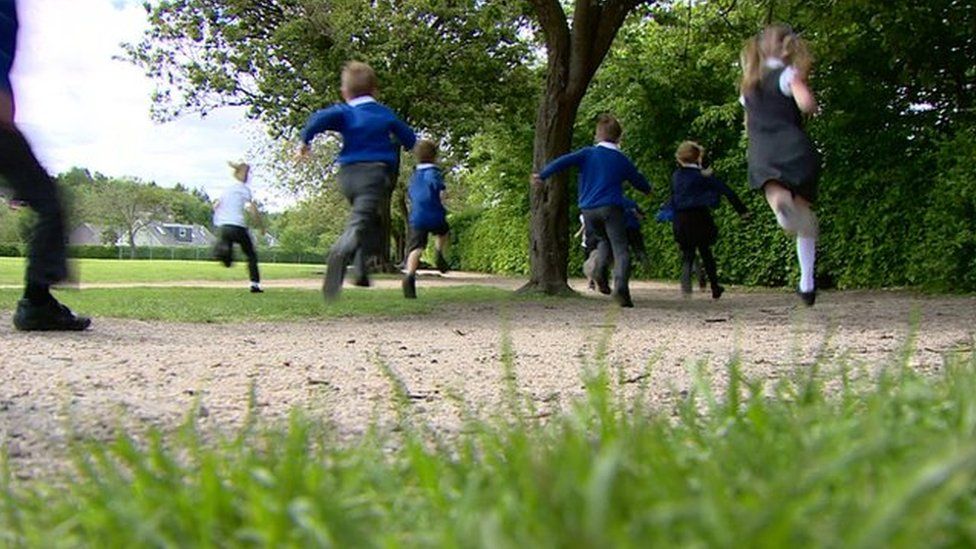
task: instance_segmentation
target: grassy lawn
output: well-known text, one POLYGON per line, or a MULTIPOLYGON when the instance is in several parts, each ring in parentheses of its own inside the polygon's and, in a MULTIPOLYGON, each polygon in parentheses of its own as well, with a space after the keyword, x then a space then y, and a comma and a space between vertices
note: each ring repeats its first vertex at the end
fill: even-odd
MULTIPOLYGON (((112 443, 77 443, 73 470, 50 480, 14 481, 9 473, 0 480, 0 537, 7 546, 50 547, 486 547, 973 547, 976 539, 976 361, 970 356, 952 361, 939 377, 920 377, 902 364, 889 365, 880 378, 845 381, 840 390, 827 391, 817 370, 778 382, 747 383, 731 364, 728 377, 730 400, 718 399, 703 381, 672 409, 655 411, 642 397, 623 399, 607 366, 598 364, 583 381, 588 393, 568 413, 540 421, 527 404, 532 399, 512 388, 495 418, 471 420, 456 436, 446 439, 412 417, 413 405, 393 367, 379 365, 389 378, 401 419, 396 429, 376 429, 355 442, 343 442, 327 427, 294 416, 289 424, 263 428, 251 426, 229 438, 205 441, 190 422, 179 434, 138 436, 122 433, 112 443)), ((509 359, 498 374, 511 381, 515 370, 509 359)))
MULTIPOLYGON (((248 279, 246 263, 238 261, 229 269, 214 261, 148 260, 123 260, 79 259, 71 263, 81 281, 87 283, 128 283, 182 281, 241 281, 243 285, 248 279)), ((319 278, 324 269, 324 265, 260 263, 261 279, 286 279, 319 278)), ((0 285, 19 285, 23 283, 24 275, 24 260, 20 258, 0 258, 0 285)))
MULTIPOLYGON (((88 289, 81 291, 57 291, 56 297, 77 312, 88 316, 188 322, 232 322, 290 320, 355 316, 376 316, 387 317, 428 313, 444 305, 484 302, 495 302, 533 298, 517 296, 512 291, 480 286, 460 286, 456 287, 419 289, 419 300, 406 300, 399 289, 345 289, 337 302, 326 303, 320 291, 297 289, 270 289, 262 294, 250 294, 246 288, 130 288, 88 289)), ((12 310, 21 294, 20 289, 0 289, 0 310, 12 310)))

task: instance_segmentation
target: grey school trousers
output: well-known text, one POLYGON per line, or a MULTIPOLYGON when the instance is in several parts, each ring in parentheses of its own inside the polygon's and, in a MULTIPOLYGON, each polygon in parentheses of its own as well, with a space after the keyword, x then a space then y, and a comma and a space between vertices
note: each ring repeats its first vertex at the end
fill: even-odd
POLYGON ((613 263, 614 292, 629 295, 630 256, 628 246, 624 209, 619 206, 605 206, 596 208, 581 210, 586 225, 592 232, 597 241, 594 273, 598 279, 605 278, 611 263, 613 263))
MULTIPOLYGON (((330 254, 339 254, 343 259, 343 269, 358 251, 360 257, 366 256, 372 249, 382 230, 380 209, 390 184, 389 166, 385 163, 371 162, 350 164, 341 166, 337 176, 340 189, 351 205, 351 211, 344 231, 331 248, 330 254)), ((363 268, 363 264, 356 267, 363 268)))

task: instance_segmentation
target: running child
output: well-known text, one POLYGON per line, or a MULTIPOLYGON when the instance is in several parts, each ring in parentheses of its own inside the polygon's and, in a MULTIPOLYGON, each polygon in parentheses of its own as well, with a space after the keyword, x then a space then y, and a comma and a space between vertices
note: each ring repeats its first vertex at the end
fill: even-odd
POLYGON ((51 286, 68 278, 64 211, 56 184, 37 160, 28 142, 15 123, 15 100, 10 75, 16 52, 16 44, 19 22, 16 2, 12 0, 0 0, 0 183, 13 190, 15 199, 26 203, 38 216, 31 232, 23 296, 18 302, 13 318, 14 327, 23 331, 80 331, 88 329, 92 321, 87 317, 75 315, 69 308, 58 302, 50 292, 51 286))
POLYGON ((435 163, 437 151, 436 146, 431 140, 418 140, 414 149, 418 163, 412 176, 407 190, 411 206, 409 219, 410 231, 408 239, 408 256, 406 264, 407 272, 402 283, 404 296, 409 299, 416 299, 416 273, 420 262, 420 258, 427 246, 429 234, 435 235, 436 267, 443 273, 449 269, 444 256, 449 240, 448 236, 449 228, 446 218, 446 211, 442 203, 446 190, 441 171, 435 163))
POLYGON ((546 166, 539 174, 532 174, 533 183, 540 184, 554 174, 572 167, 578 167, 578 203, 586 225, 597 238, 594 278, 601 291, 606 293, 609 287, 606 275, 612 257, 614 278, 613 298, 622 307, 633 307, 629 287, 630 265, 625 216, 626 201, 623 192, 623 184, 626 180, 635 188, 646 194, 652 190, 646 179, 620 150, 619 144, 623 129, 614 117, 604 114, 598 118, 595 134, 597 144, 559 157, 546 166))
POLYGON ((679 166, 672 174, 672 196, 670 204, 674 212, 673 233, 682 253, 681 292, 688 298, 691 294, 696 250, 701 258, 710 283, 712 298, 719 299, 725 288, 719 284, 716 265, 711 249, 718 237, 718 231, 711 214, 710 209, 719 205, 721 196, 726 196, 737 212, 743 217, 748 210, 735 193, 723 182, 709 173, 704 173, 701 164, 705 151, 697 142, 685 141, 677 148, 676 157, 679 166))
MULTIPOLYGON (((344 230, 329 252, 323 290, 326 299, 336 299, 340 293, 347 266, 357 252, 363 249, 382 232, 380 209, 391 186, 391 174, 398 164, 399 145, 412 150, 416 141, 415 132, 390 109, 377 101, 378 81, 372 68, 362 62, 348 62, 341 72, 341 93, 345 102, 314 112, 301 133, 303 143, 299 154, 305 158, 311 153, 310 143, 315 136, 328 130, 341 133, 343 144, 337 159, 339 165, 338 180, 340 189, 351 205, 351 211, 344 230), (395 144, 391 137, 395 137, 399 144, 395 144)), ((368 285, 368 276, 362 272, 358 284, 368 285)))
POLYGON ((812 61, 806 42, 785 25, 778 24, 767 27, 756 37, 747 42, 741 54, 743 72, 740 101, 745 109, 748 140, 748 172, 750 187, 761 189, 780 226, 788 235, 796 234, 797 255, 801 274, 797 294, 808 307, 814 305, 816 297, 814 274, 819 223, 812 207, 817 198, 820 158, 804 129, 803 115, 817 113, 817 103, 807 81, 812 61))
POLYGON ((214 212, 213 223, 218 229, 218 239, 214 249, 214 256, 228 268, 233 264, 233 245, 238 243, 247 258, 251 293, 262 293, 258 264, 258 258, 251 235, 247 227, 246 212, 250 211, 255 218, 259 218, 259 212, 253 201, 251 190, 248 186, 250 167, 247 163, 236 163, 230 162, 234 177, 238 182, 226 189, 214 203, 214 212))

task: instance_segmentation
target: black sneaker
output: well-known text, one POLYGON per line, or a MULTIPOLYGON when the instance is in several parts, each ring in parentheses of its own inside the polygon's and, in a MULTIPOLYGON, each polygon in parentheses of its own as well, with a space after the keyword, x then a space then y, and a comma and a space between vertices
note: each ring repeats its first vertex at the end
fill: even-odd
POLYGON ((47 303, 40 305, 31 304, 27 299, 20 299, 13 320, 14 326, 20 331, 83 331, 91 325, 91 318, 76 315, 67 307, 52 299, 47 303))
POLYGON ((358 275, 353 282, 354 285, 358 287, 371 287, 371 281, 367 275, 358 275))
POLYGON ((323 292, 326 300, 334 300, 338 298, 342 287, 346 267, 345 260, 342 254, 336 253, 330 253, 327 262, 327 266, 323 284, 323 292))
POLYGON ((415 275, 406 275, 402 282, 402 287, 405 298, 410 299, 416 299, 416 279, 415 275))
POLYGON ((716 300, 720 298, 724 292, 724 287, 720 285, 716 285, 716 286, 712 288, 712 298, 716 300))
POLYGON ((449 270, 449 266, 447 262, 441 252, 437 252, 436 257, 436 267, 440 273, 447 273, 449 270))
POLYGON ((814 306, 816 299, 816 290, 809 292, 805 292, 797 291, 797 294, 800 298, 803 303, 808 307, 814 306))
POLYGON ((258 286, 251 286, 250 289, 250 293, 264 293, 263 289, 258 286))
POLYGON ((621 307, 626 308, 633 308, 634 304, 632 300, 628 289, 623 291, 614 292, 612 297, 621 307))
POLYGON ((605 278, 601 279, 596 277, 595 281, 599 292, 605 295, 610 295, 612 292, 608 282, 605 278))

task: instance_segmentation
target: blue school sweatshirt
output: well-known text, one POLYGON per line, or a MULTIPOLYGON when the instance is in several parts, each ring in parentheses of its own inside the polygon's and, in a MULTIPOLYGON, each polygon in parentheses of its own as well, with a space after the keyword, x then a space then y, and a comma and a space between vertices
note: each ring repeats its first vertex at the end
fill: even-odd
POLYGON ((411 177, 408 188, 408 193, 411 204, 411 210, 409 220, 411 227, 423 230, 430 230, 442 227, 446 222, 446 211, 440 199, 440 192, 445 190, 442 173, 434 164, 420 164, 411 177))
POLYGON ((307 144, 318 134, 327 131, 336 131, 342 135, 343 143, 337 160, 340 165, 368 162, 381 162, 395 167, 398 162, 398 147, 390 136, 395 136, 400 145, 408 149, 412 149, 416 141, 415 133, 409 126, 400 120, 392 110, 368 96, 363 96, 342 104, 337 104, 314 113, 309 119, 301 134, 302 141, 307 144))
POLYGON ((737 212, 744 213, 747 209, 738 197, 724 182, 713 176, 703 174, 701 168, 696 166, 682 166, 674 171, 672 177, 672 194, 671 205, 675 211, 679 211, 705 207, 713 208, 718 206, 723 195, 727 197, 737 212))
POLYGON ((546 166, 538 176, 542 179, 547 179, 556 173, 575 166, 579 168, 578 183, 579 188, 578 204, 581 209, 589 209, 607 206, 616 206, 627 208, 623 191, 623 182, 628 180, 634 188, 646 194, 651 192, 650 184, 627 157, 617 148, 607 143, 602 142, 597 145, 581 149, 558 158, 546 166))

